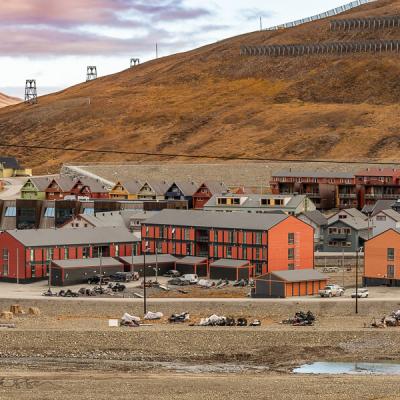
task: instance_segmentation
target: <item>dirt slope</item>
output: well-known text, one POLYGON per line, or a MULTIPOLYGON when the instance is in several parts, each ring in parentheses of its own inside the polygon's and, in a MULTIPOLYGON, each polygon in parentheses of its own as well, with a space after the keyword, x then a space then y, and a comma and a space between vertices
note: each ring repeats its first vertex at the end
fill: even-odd
MULTIPOLYGON (((0 138, 8 143, 24 143, 66 146, 83 146, 87 148, 169 152, 217 155, 355 160, 397 160, 400 154, 400 108, 398 101, 400 94, 400 73, 399 54, 368 54, 345 56, 314 56, 295 58, 239 57, 239 49, 241 44, 281 44, 346 40, 400 38, 400 28, 378 30, 367 32, 330 32, 328 20, 314 22, 284 31, 256 32, 228 39, 199 49, 149 62, 132 69, 73 87, 59 93, 39 98, 39 104, 32 106, 23 104, 0 110, 0 138)), ((57 166, 64 161, 123 161, 121 156, 53 152, 49 157, 49 151, 27 152, 10 150, 24 162, 46 169, 57 166)), ((347 16, 391 15, 400 13, 400 0, 381 0, 348 12, 347 16)), ((136 160, 157 158, 136 157, 136 160)), ((135 160, 135 156, 124 159, 135 160)))
POLYGON ((8 96, 2 93, 0 93, 0 108, 1 108, 16 104, 21 102, 21 100, 17 98, 8 96))

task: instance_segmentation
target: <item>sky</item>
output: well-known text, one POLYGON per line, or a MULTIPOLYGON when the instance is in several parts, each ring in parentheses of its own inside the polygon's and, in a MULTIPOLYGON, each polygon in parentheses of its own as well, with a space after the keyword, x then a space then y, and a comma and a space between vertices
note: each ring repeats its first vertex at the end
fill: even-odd
POLYGON ((129 68, 130 58, 140 58, 141 62, 155 58, 155 44, 158 43, 160 57, 194 48, 229 37, 259 29, 261 16, 264 28, 316 14, 347 3, 345 0, 150 0, 2 0, 0 6, 0 57, 0 92, 23 98, 25 79, 37 79, 38 95, 58 90, 85 81, 87 65, 96 65, 99 77, 129 68))

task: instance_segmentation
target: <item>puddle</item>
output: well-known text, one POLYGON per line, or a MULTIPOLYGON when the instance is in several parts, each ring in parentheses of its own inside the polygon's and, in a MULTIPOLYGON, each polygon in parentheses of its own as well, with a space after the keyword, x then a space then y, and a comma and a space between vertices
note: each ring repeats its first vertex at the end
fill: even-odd
POLYGON ((293 373, 300 374, 330 374, 338 375, 342 374, 357 375, 400 375, 400 363, 382 362, 378 363, 360 362, 317 362, 310 364, 305 364, 293 370, 293 373))

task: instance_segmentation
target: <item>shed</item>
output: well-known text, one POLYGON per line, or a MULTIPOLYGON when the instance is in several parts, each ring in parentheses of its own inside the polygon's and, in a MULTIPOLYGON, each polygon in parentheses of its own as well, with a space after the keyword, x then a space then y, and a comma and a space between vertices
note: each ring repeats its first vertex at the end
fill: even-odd
POLYGON ((196 274, 199 276, 204 277, 208 276, 208 258, 204 257, 187 256, 178 260, 176 263, 176 268, 180 273, 185 274, 196 274))
POLYGON ((117 259, 123 263, 126 271, 131 271, 138 272, 142 277, 143 273, 144 260, 146 265, 146 276, 155 276, 155 269, 157 264, 158 271, 158 275, 163 275, 169 270, 175 269, 175 264, 178 259, 170 254, 165 254, 151 255, 149 254, 145 256, 145 261, 143 255, 131 257, 130 256, 120 257, 117 259))
POLYGON ((304 296, 317 294, 319 290, 326 286, 328 280, 327 276, 314 269, 304 269, 300 270, 296 270, 274 271, 261 276, 255 279, 255 287, 252 292, 252 297, 261 298, 283 298, 295 296, 304 296))
POLYGON ((231 281, 243 279, 248 279, 252 277, 253 273, 254 267, 250 265, 250 262, 246 260, 228 259, 220 259, 210 264, 210 279, 227 279, 231 281))
POLYGON ((56 286, 64 286, 82 283, 86 283, 89 277, 100 274, 100 270, 103 275, 108 276, 115 273, 124 271, 124 266, 122 262, 110 257, 101 258, 101 269, 100 266, 100 258, 81 259, 59 260, 53 260, 51 264, 50 274, 51 278, 51 285, 56 286))

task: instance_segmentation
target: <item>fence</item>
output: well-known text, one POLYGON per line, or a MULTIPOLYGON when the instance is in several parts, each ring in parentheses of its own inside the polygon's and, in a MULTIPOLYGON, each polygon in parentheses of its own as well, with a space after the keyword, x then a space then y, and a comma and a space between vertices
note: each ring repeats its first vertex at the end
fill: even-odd
POLYGON ((357 0, 344 5, 320 14, 309 17, 291 22, 279 25, 272 27, 266 29, 269 30, 273 30, 284 29, 294 27, 299 25, 317 20, 323 19, 329 17, 334 16, 349 10, 360 6, 364 4, 371 3, 377 0, 357 0))
POLYGON ((262 56, 279 57, 290 56, 294 57, 311 55, 338 54, 363 53, 372 52, 377 53, 390 52, 394 52, 398 53, 400 49, 400 40, 379 40, 377 41, 338 42, 311 44, 283 45, 253 46, 242 46, 240 50, 240 55, 245 56, 262 56))
POLYGON ((374 17, 364 18, 346 19, 342 19, 332 20, 330 23, 330 29, 333 31, 339 31, 362 30, 368 30, 390 28, 396 28, 400 27, 400 16, 387 16, 383 17, 374 17))

